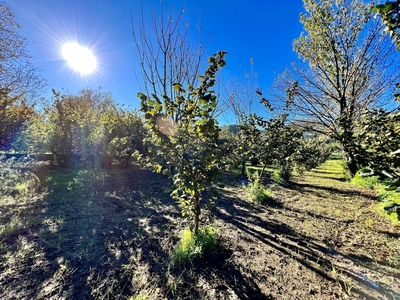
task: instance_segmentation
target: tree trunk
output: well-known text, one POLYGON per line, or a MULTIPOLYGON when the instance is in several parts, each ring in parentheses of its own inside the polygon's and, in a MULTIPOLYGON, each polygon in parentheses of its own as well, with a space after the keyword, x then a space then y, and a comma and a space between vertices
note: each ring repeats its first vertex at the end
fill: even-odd
POLYGON ((266 169, 267 164, 266 164, 264 161, 263 166, 260 176, 260 179, 263 177, 265 169, 266 169))
POLYGON ((241 171, 241 175, 244 176, 246 175, 246 166, 245 168, 246 160, 244 159, 243 158, 241 164, 242 168, 241 171))
POLYGON ((358 170, 358 167, 357 162, 353 159, 351 159, 347 161, 347 165, 349 173, 350 173, 351 177, 354 177, 356 174, 358 170))
POLYGON ((201 210, 200 205, 200 195, 196 190, 195 195, 194 212, 194 232, 196 233, 198 232, 200 217, 201 210))

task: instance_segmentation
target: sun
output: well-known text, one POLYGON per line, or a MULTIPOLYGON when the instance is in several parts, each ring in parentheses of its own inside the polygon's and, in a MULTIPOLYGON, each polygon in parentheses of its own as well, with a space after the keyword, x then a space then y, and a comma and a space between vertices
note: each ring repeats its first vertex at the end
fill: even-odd
POLYGON ((68 62, 68 65, 76 71, 82 74, 87 74, 95 71, 97 62, 95 57, 91 51, 91 50, 76 43, 67 43, 62 47, 62 51, 64 59, 68 62))

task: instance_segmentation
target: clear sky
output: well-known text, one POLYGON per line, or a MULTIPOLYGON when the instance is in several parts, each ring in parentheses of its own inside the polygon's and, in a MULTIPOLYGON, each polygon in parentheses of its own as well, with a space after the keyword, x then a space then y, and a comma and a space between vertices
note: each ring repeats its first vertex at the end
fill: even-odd
MULTIPOLYGON (((113 93, 116 102, 128 104, 135 108, 139 108, 139 100, 135 94, 140 91, 135 78, 135 68, 139 63, 132 35, 131 16, 137 21, 140 16, 140 7, 143 2, 145 12, 149 12, 151 2, 143 0, 6 0, 5 4, 11 8, 16 17, 16 21, 21 25, 20 35, 26 38, 30 54, 37 58, 33 63, 42 70, 41 74, 48 82, 48 94, 45 96, 50 97, 52 87, 58 91, 63 88, 68 92, 74 93, 83 88, 96 88, 101 86, 103 91, 113 93), (69 67, 62 54, 62 45, 68 42, 76 42, 91 49, 98 63, 97 71, 83 76, 69 67)), ((303 10, 302 0, 278 1, 256 0, 171 0, 172 4, 177 13, 185 6, 185 11, 182 22, 189 25, 189 32, 194 38, 198 35, 196 25, 200 21, 204 39, 212 35, 207 50, 207 56, 219 50, 228 51, 227 64, 223 71, 224 78, 241 77, 245 71, 250 69, 250 58, 254 58, 254 70, 258 75, 261 88, 268 89, 274 78, 286 68, 297 56, 292 50, 293 39, 298 37, 303 29, 298 16, 303 10)), ((152 4, 158 8, 160 2, 155 0, 152 4)))

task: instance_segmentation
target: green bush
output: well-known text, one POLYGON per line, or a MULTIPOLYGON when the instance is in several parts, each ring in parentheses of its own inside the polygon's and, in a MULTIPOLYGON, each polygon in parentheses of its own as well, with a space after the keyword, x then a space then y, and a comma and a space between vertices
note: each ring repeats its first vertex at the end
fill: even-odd
POLYGON ((193 231, 188 228, 182 232, 181 239, 176 249, 173 250, 172 254, 174 259, 176 263, 180 264, 184 264, 192 261, 197 258, 202 258, 206 254, 212 251, 216 247, 218 243, 218 239, 216 230, 212 227, 207 227, 203 228, 199 228, 197 232, 193 231))
POLYGON ((261 204, 265 204, 270 200, 272 199, 272 192, 265 189, 264 188, 260 182, 260 176, 257 171, 252 174, 248 170, 247 174, 249 179, 249 181, 248 185, 244 187, 245 190, 248 195, 252 201, 255 201, 261 204))

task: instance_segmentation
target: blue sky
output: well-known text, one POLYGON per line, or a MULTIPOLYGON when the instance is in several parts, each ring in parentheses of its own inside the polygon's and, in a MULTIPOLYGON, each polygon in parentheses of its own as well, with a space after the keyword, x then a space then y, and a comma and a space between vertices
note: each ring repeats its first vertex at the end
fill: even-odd
MULTIPOLYGON (((101 86, 103 91, 113 93, 116 102, 130 105, 134 108, 139 108, 139 100, 136 95, 139 91, 134 72, 139 63, 132 35, 131 20, 131 11, 135 21, 139 18, 141 4, 143 3, 145 12, 149 12, 151 1, 127 0, 9 0, 4 3, 11 8, 16 17, 16 21, 21 25, 20 35, 27 39, 29 53, 37 58, 33 63, 42 70, 41 75, 48 80, 48 92, 45 96, 50 97, 52 88, 74 93, 83 88, 96 88, 101 86), (96 72, 83 76, 71 69, 63 58, 61 48, 66 42, 76 42, 91 49, 98 60, 98 67, 96 72)), ((293 39, 298 37, 303 29, 298 16, 303 11, 302 0, 280 1, 246 0, 202 0, 172 0, 173 9, 177 13, 185 6, 182 24, 189 23, 189 34, 194 37, 198 36, 196 25, 200 21, 204 40, 212 34, 207 50, 207 56, 219 50, 228 51, 227 64, 223 71, 223 76, 226 80, 233 76, 238 78, 250 69, 250 58, 254 58, 254 70, 258 75, 260 87, 267 90, 277 75, 282 72, 297 56, 292 50, 293 39)), ((153 1, 154 7, 159 7, 159 1, 153 1)), ((170 1, 165 1, 166 6, 170 1)))

